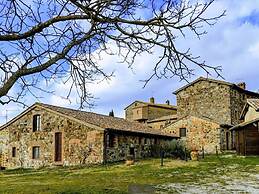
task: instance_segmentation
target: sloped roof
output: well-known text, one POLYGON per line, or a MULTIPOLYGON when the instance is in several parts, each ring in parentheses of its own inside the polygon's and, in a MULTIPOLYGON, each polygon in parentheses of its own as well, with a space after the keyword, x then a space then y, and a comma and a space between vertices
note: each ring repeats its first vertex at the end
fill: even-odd
POLYGON ((247 103, 257 111, 259 111, 259 99, 247 99, 247 103))
POLYGON ((124 110, 125 110, 133 104, 137 102, 142 104, 144 105, 139 105, 136 107, 145 106, 150 106, 163 108, 172 109, 177 109, 177 106, 165 104, 159 104, 147 102, 144 102, 142 101, 137 100, 131 103, 131 104, 124 108, 124 110))
POLYGON ((244 92, 245 93, 247 93, 251 95, 258 96, 259 98, 259 93, 258 93, 251 91, 243 89, 236 85, 236 84, 221 80, 218 80, 209 78, 199 77, 199 78, 180 88, 174 92, 172 93, 175 94, 176 94, 185 89, 189 87, 198 82, 203 81, 207 81, 216 83, 231 86, 229 87, 233 87, 244 92))
POLYGON ((50 110, 70 118, 76 119, 77 121, 81 121, 81 123, 92 124, 90 125, 96 126, 103 129, 110 129, 114 130, 132 132, 137 133, 141 133, 155 135, 175 137, 173 135, 163 132, 154 129, 142 124, 136 122, 130 121, 128 121, 122 118, 108 116, 91 112, 81 111, 63 107, 56 106, 40 103, 36 103, 33 105, 25 111, 9 122, 0 128, 0 130, 6 127, 19 118, 20 118, 20 115, 24 115, 28 111, 37 106, 41 107, 45 109, 50 110))
POLYGON ((247 113, 249 106, 250 106, 256 110, 254 111, 259 111, 259 99, 247 99, 247 102, 244 107, 241 113, 240 119, 244 119, 246 113, 247 113))
POLYGON ((197 118, 208 122, 213 123, 220 125, 218 122, 213 121, 213 120, 206 117, 201 117, 190 115, 186 115, 188 116, 184 116, 180 118, 179 118, 166 126, 165 128, 169 127, 169 126, 173 125, 178 122, 184 119, 197 118))
POLYGON ((152 120, 146 121, 149 123, 161 121, 172 120, 176 120, 177 118, 177 114, 172 114, 174 115, 169 115, 160 117, 152 120))
POLYGON ((259 122, 259 118, 255 118, 257 119, 253 119, 253 120, 241 123, 229 129, 232 130, 237 130, 241 128, 254 123, 259 122))

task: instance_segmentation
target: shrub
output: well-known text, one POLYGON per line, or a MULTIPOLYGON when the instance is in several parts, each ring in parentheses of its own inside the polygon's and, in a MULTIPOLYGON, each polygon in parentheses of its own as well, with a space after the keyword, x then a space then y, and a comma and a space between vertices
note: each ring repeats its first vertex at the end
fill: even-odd
POLYGON ((170 157, 184 159, 187 157, 188 158, 190 158, 190 152, 186 147, 184 142, 180 140, 173 140, 168 142, 161 144, 163 145, 152 145, 151 148, 151 155, 154 157, 161 157, 161 153, 163 150, 164 154, 164 157, 170 157))

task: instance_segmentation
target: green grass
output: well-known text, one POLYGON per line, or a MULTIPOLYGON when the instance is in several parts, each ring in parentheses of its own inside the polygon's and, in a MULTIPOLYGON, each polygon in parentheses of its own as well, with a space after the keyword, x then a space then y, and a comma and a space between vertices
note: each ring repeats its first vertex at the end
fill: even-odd
POLYGON ((125 166, 123 163, 103 166, 84 167, 66 167, 62 168, 60 167, 48 169, 46 168, 37 170, 27 169, 23 169, 0 171, 0 193, 67 193, 75 194, 88 193, 127 193, 128 185, 132 184, 149 185, 157 186, 158 185, 170 183, 184 183, 189 184, 194 183, 212 183, 216 182, 224 185, 225 183, 221 176, 240 178, 248 173, 255 174, 259 174, 259 157, 247 157, 245 158, 236 156, 228 157, 223 155, 219 157, 213 156, 206 156, 206 158, 197 162, 189 161, 188 162, 176 160, 168 159, 165 160, 165 166, 160 167, 160 160, 156 159, 139 161, 134 166, 125 166))

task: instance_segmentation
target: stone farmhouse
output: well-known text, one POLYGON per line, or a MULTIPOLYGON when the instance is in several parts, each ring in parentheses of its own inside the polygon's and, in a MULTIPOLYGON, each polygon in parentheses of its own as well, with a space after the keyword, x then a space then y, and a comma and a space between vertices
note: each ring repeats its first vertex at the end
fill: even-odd
POLYGON ((158 144, 162 144, 168 140, 177 139, 174 135, 165 133, 161 130, 157 130, 136 122, 114 117, 60 107, 40 103, 36 103, 0 128, 0 149, 2 153, 2 158, 0 166, 9 168, 26 167, 36 167, 62 165, 66 166, 82 164, 103 163, 124 160, 129 156, 133 156, 136 158, 150 157, 150 151, 151 145, 158 144))
POLYGON ((235 136, 236 148, 238 154, 245 155, 259 155, 259 99, 248 99, 246 104, 245 105, 241 114, 241 120, 244 120, 244 122, 237 125, 231 128, 230 130, 234 132, 235 136))
POLYGON ((243 108, 247 101, 247 99, 255 98, 259 98, 259 94, 245 89, 247 84, 243 83, 235 84, 224 81, 200 77, 194 81, 180 88, 174 92, 177 99, 177 107, 170 105, 171 111, 165 111, 164 106, 169 106, 169 104, 155 104, 154 98, 151 98, 149 103, 138 101, 134 102, 125 108, 125 119, 138 121, 154 128, 180 137, 186 141, 187 146, 191 149, 203 150, 207 153, 215 153, 216 149, 221 150, 235 149, 235 132, 228 129, 242 122, 240 118, 243 108), (153 112, 149 110, 149 106, 152 106, 153 112))
POLYGON ((174 93, 177 98, 177 114, 178 120, 165 128, 164 129, 165 132, 169 132, 173 134, 178 135, 186 139, 188 145, 191 147, 195 146, 199 150, 204 149, 208 153, 215 152, 216 147, 222 150, 235 149, 235 144, 234 133, 228 129, 242 122, 240 118, 243 108, 246 103, 247 99, 254 98, 259 98, 259 94, 251 91, 246 90, 246 84, 244 83, 236 84, 223 81, 200 77, 194 81, 175 91, 174 93))

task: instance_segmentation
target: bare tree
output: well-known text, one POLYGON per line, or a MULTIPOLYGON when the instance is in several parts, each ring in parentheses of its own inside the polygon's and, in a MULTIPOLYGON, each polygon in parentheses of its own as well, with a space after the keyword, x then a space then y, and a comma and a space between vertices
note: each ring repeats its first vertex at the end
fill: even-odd
POLYGON ((153 73, 145 80, 145 85, 154 77, 160 78, 177 76, 181 79, 188 79, 193 73, 193 64, 209 74, 213 72, 220 76, 220 67, 209 66, 197 56, 193 56, 190 49, 180 50, 176 43, 177 38, 185 36, 190 33, 198 38, 205 34, 204 25, 214 25, 216 21, 224 15, 225 11, 215 16, 206 16, 207 9, 213 4, 214 0, 210 0, 205 3, 192 4, 186 0, 165 0, 161 1, 151 0, 34 0, 30 1, 16 0, 0 0, 0 49, 0 104, 6 104, 12 101, 17 102, 22 102, 24 96, 30 94, 36 97, 36 90, 41 90, 45 92, 53 92, 42 86, 43 79, 47 83, 53 80, 60 80, 71 85, 67 98, 71 93, 72 89, 76 90, 80 99, 81 107, 87 104, 92 97, 87 88, 87 83, 103 79, 109 79, 112 74, 104 71, 98 64, 98 58, 104 53, 111 55, 117 54, 131 67, 136 56, 142 53, 151 53, 158 48, 163 50, 161 55, 153 65, 153 73), (111 52, 109 46, 110 41, 119 49, 118 53, 111 52))

